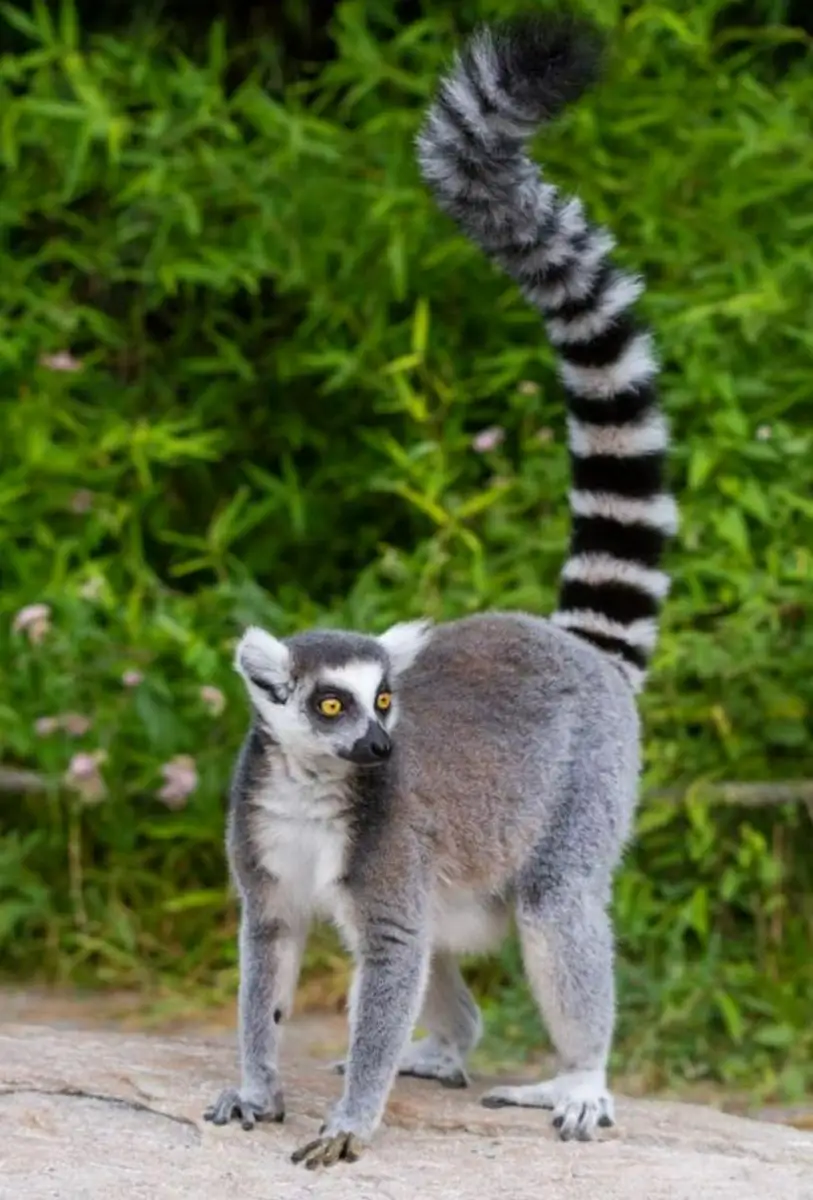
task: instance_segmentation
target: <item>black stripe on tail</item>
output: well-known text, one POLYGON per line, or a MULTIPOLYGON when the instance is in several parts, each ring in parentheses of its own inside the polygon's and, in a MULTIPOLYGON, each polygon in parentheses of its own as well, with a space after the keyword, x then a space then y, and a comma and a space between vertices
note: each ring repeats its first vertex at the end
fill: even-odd
POLYGON ((601 50, 592 28, 573 20, 533 17, 480 29, 465 45, 439 87, 416 142, 421 170, 439 204, 486 254, 518 283, 526 299, 541 312, 557 355, 568 406, 568 429, 572 466, 572 542, 562 574, 559 604, 551 620, 615 657, 636 688, 641 684, 657 635, 657 616, 670 581, 659 566, 666 541, 676 528, 677 507, 664 488, 663 475, 669 435, 656 395, 658 368, 650 333, 634 318, 633 307, 643 289, 641 281, 612 264, 612 236, 586 219, 580 200, 563 196, 544 179, 524 148, 532 134, 596 79, 601 50))

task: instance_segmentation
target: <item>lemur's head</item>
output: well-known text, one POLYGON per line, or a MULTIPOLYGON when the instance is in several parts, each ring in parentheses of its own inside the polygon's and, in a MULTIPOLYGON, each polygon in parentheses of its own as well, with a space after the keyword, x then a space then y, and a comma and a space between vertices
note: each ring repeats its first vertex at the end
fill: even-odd
POLYGON ((237 647, 234 664, 244 680, 256 712, 284 753, 305 765, 323 763, 332 758, 366 767, 380 765, 390 757, 392 746, 391 736, 398 717, 397 685, 400 676, 412 665, 432 635, 428 621, 400 622, 378 637, 339 631, 312 630, 281 641, 257 626, 247 629, 237 647))

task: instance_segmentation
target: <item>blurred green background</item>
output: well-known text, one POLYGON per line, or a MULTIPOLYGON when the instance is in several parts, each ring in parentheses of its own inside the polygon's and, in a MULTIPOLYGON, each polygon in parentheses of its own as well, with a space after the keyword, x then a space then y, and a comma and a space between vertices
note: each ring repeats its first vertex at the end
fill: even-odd
MULTIPOLYGON (((235 908, 226 883, 222 844, 225 787, 248 714, 230 663, 234 639, 249 620, 286 634, 317 622, 379 630, 403 616, 449 617, 493 606, 549 611, 568 534, 562 400, 536 316, 435 210, 416 173, 411 138, 450 48, 478 19, 535 7, 532 0, 354 0, 222 5, 0 5, 0 369, 0 673, 0 972, 8 979, 180 992, 202 1005, 233 997, 236 985, 235 908)), ((676 581, 644 706, 648 758, 638 831, 616 888, 620 1012, 615 1064, 653 1086, 709 1080, 757 1094, 797 1097, 813 1082, 813 807, 716 805, 713 781, 793 781, 813 777, 813 179, 811 18, 806 4, 767 0, 593 0, 583 6, 607 29, 612 49, 606 81, 537 143, 552 180, 584 197, 590 213, 617 235, 620 261, 645 273, 675 439, 672 473, 684 516, 669 562, 676 581)), ((545 1044, 511 944, 501 958, 466 968, 486 1007, 491 1049, 518 1056, 545 1044)), ((320 936, 306 964, 309 993, 333 1002, 346 976, 333 939, 320 936)))

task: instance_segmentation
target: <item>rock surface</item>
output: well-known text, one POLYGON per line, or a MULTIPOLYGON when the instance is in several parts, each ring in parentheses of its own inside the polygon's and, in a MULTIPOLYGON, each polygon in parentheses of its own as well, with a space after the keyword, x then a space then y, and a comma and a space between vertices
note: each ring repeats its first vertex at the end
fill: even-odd
POLYGON ((7 1023, 0 1026, 0 1197, 4 1200, 226 1200, 298 1200, 317 1195, 339 1200, 489 1200, 730 1200, 813 1200, 813 1135, 732 1116, 698 1106, 666 1102, 618 1101, 619 1125, 598 1144, 561 1144, 554 1139, 547 1114, 530 1110, 486 1110, 477 1103, 480 1095, 494 1080, 478 1080, 469 1091, 449 1092, 429 1082, 399 1079, 388 1108, 386 1124, 360 1161, 315 1174, 289 1163, 290 1151, 314 1133, 325 1107, 342 1085, 320 1056, 326 1049, 293 1025, 284 1056, 288 1118, 284 1126, 265 1125, 248 1134, 235 1125, 217 1130, 202 1120, 202 1111, 222 1085, 236 1080, 236 1055, 232 1041, 71 1030, 7 1023))

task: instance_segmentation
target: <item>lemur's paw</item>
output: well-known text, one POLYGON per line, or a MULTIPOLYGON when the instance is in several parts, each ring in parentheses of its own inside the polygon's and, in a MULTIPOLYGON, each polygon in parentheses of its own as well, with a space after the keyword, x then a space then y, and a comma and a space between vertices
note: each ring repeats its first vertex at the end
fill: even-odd
POLYGON ((536 1107, 553 1110, 553 1125, 562 1141, 574 1140, 589 1141, 594 1139, 598 1129, 611 1127, 615 1123, 613 1099, 605 1086, 603 1077, 599 1072, 585 1072, 561 1075, 550 1081, 538 1084, 515 1087, 500 1087, 492 1090, 483 1097, 482 1104, 493 1108, 507 1106, 536 1107))
POLYGON ((251 1131, 257 1122, 282 1122, 285 1118, 285 1112, 282 1092, 278 1091, 264 1100, 246 1097, 237 1088, 227 1088, 222 1091, 215 1102, 204 1112, 204 1119, 216 1125, 224 1125, 233 1120, 239 1120, 243 1130, 251 1131))
POLYGON ((291 1159, 294 1164, 303 1163, 307 1169, 332 1166, 339 1161, 356 1162, 364 1150, 364 1144, 356 1134, 343 1131, 330 1135, 324 1135, 307 1143, 292 1154, 291 1159))
POLYGON ((464 1088, 470 1085, 462 1056, 454 1046, 443 1046, 430 1037, 410 1044, 402 1056, 399 1066, 400 1075, 436 1080, 447 1088, 464 1088))
MULTIPOLYGON (((399 1062, 398 1075, 414 1077, 438 1081, 447 1088, 464 1088, 469 1086, 469 1080, 461 1054, 453 1047, 439 1046, 431 1037, 410 1043, 399 1062)), ((331 1064, 331 1070, 340 1075, 345 1075, 346 1065, 344 1059, 331 1064)))

